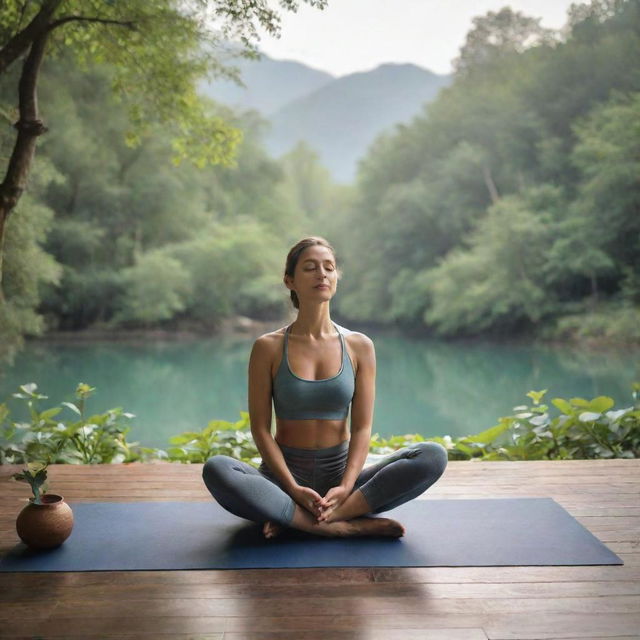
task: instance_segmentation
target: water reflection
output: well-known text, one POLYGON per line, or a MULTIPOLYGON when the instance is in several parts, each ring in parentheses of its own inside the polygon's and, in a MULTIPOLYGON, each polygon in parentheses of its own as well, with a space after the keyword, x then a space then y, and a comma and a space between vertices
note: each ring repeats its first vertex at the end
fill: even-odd
POLYGON ((378 380, 375 424, 380 433, 420 432, 426 435, 442 435, 446 433, 455 436, 478 432, 495 424, 499 416, 509 414, 514 406, 529 401, 524 395, 531 389, 549 389, 547 400, 557 396, 581 396, 612 395, 620 405, 630 404, 630 383, 639 376, 637 353, 618 351, 590 353, 558 348, 482 343, 445 343, 436 341, 412 340, 394 336, 379 336, 375 338, 378 357, 378 380))
MULTIPOLYGON (((630 404, 630 382, 640 379, 638 350, 608 350, 589 351, 546 346, 510 345, 475 342, 451 343, 407 338, 398 334, 367 332, 375 341, 378 367, 374 430, 384 436, 415 431, 427 436, 450 434, 455 436, 478 432, 495 424, 499 416, 509 414, 513 406, 526 402, 525 393, 531 389, 549 388, 549 397, 611 395, 621 407, 630 404)), ((237 420, 240 410, 246 410, 246 373, 252 338, 222 337, 175 342, 79 343, 74 344, 30 342, 9 371, 0 380, 0 398, 6 398, 20 384, 35 381, 51 400, 41 406, 72 400, 76 383, 85 381, 98 389, 87 410, 97 413, 118 405, 137 415, 128 438, 150 446, 167 447, 169 437, 185 430, 201 430, 210 419, 237 420)))

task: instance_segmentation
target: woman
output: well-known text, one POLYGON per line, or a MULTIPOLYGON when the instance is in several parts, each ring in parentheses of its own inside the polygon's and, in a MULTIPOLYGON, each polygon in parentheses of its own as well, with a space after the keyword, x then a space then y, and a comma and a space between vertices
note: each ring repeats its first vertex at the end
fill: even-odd
POLYGON ((397 451, 363 470, 368 451, 372 428, 376 367, 374 345, 364 334, 343 329, 331 321, 329 305, 336 291, 339 274, 334 250, 323 237, 310 237, 300 241, 288 252, 284 280, 299 315, 288 327, 260 336, 255 342, 250 356, 248 394, 251 430, 262 459, 259 469, 221 454, 210 458, 203 467, 203 480, 214 498, 227 510, 241 517, 263 524, 263 534, 270 539, 286 526, 325 536, 378 535, 396 537, 404 535, 404 527, 396 520, 366 516, 389 510, 420 495, 442 475, 447 463, 446 448, 435 442, 418 443, 397 451), (276 416, 276 438, 271 434, 272 398, 276 416), (350 405, 351 409, 350 430, 346 422, 350 405))

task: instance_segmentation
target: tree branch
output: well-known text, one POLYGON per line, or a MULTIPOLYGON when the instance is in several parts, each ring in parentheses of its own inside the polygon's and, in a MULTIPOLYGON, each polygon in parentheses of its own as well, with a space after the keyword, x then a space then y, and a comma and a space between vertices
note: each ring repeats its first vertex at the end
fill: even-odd
POLYGON ((24 190, 33 156, 37 137, 46 132, 46 128, 39 118, 36 88, 38 76, 45 50, 48 34, 46 29, 33 40, 29 53, 24 62, 19 84, 19 112, 20 116, 18 122, 14 125, 18 132, 13 151, 10 158, 4 180, 0 185, 0 302, 3 298, 2 285, 2 261, 6 222, 11 212, 15 207, 24 190))
POLYGON ((48 29, 50 20, 60 4, 63 0, 44 0, 40 10, 23 30, 15 34, 0 50, 0 75, 21 55, 26 52, 30 45, 48 29))
POLYGON ((122 21, 118 20, 94 17, 90 17, 75 15, 69 15, 54 21, 49 25, 48 30, 50 31, 66 23, 74 21, 115 25, 122 26, 132 29, 136 28, 134 21, 122 21))

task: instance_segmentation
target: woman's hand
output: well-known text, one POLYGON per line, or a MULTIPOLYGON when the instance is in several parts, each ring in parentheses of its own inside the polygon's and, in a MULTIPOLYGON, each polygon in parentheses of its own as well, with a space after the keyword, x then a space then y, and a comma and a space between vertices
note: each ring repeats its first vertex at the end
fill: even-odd
POLYGON ((321 513, 319 507, 323 497, 311 488, 297 485, 290 493, 291 496, 295 502, 313 515, 317 519, 321 513))
POLYGON ((328 517, 350 496, 350 491, 344 486, 342 485, 331 488, 321 500, 319 504, 320 514, 317 518, 319 522, 327 521, 328 517))

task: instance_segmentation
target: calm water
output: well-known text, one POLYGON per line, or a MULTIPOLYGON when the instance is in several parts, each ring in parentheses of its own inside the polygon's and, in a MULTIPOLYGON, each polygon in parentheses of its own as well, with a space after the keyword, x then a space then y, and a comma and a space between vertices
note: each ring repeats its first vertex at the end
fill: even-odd
MULTIPOLYGON (((497 423, 498 417, 509 414, 513 406, 529 401, 524 395, 528 390, 548 388, 547 400, 556 397, 611 395, 619 407, 631 404, 630 383, 640 379, 640 350, 582 350, 483 343, 450 344, 366 331, 375 342, 378 367, 374 431, 384 436, 416 432, 428 436, 449 434, 453 437, 478 432, 497 423)), ((179 342, 109 343, 69 343, 30 342, 12 367, 0 377, 0 399, 5 399, 22 383, 37 382, 40 392, 50 397, 40 405, 42 409, 72 399, 77 382, 85 382, 98 389, 87 405, 92 414, 119 406, 136 415, 127 440, 155 447, 168 447, 168 437, 187 430, 202 430, 211 419, 238 420, 240 410, 246 410, 246 370, 253 338, 218 338, 179 342)), ((60 415, 70 420, 74 415, 66 408, 60 415)), ((20 418, 15 399, 8 402, 20 418)))

